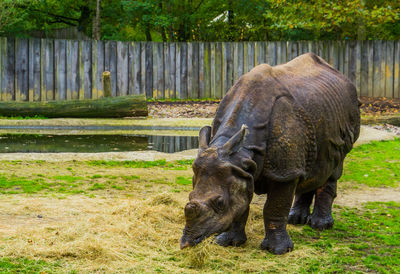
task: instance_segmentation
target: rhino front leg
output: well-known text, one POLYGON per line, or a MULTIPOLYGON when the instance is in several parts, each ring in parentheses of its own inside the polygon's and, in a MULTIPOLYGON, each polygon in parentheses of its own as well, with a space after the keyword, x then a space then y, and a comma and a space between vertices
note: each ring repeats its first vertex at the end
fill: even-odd
POLYGON ((311 192, 299 194, 296 194, 294 203, 289 213, 288 222, 290 224, 305 224, 309 221, 310 213, 310 206, 314 197, 315 191, 311 191, 311 192))
POLYGON ((337 190, 337 180, 333 178, 330 178, 325 185, 320 188, 316 190, 315 202, 313 212, 310 218, 310 226, 315 229, 323 230, 332 228, 334 221, 332 215, 332 207, 333 201, 336 196, 337 190))
POLYGON ((227 231, 220 234, 216 237, 216 243, 222 246, 239 246, 245 243, 247 239, 245 232, 245 226, 248 218, 249 212, 249 208, 247 208, 247 209, 240 218, 239 218, 233 222, 231 228, 227 231))
POLYGON ((286 229, 288 218, 288 214, 291 207, 296 187, 298 180, 294 181, 288 182, 274 182, 267 194, 267 200, 265 204, 263 213, 264 217, 265 237, 261 244, 261 248, 269 251, 274 254, 283 254, 293 250, 293 243, 286 229))

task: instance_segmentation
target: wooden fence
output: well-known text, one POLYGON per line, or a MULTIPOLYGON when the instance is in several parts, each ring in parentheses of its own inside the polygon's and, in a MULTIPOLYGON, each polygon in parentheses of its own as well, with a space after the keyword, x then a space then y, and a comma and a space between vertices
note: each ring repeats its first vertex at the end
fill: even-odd
POLYGON ((1 100, 30 101, 63 100, 103 97, 102 72, 106 70, 111 72, 112 97, 130 94, 145 94, 149 98, 221 98, 238 78, 256 65, 262 63, 273 65, 284 63, 303 53, 314 52, 323 58, 351 79, 357 87, 360 96, 367 96, 400 98, 400 41, 365 41, 361 42, 339 41, 259 42, 211 42, 171 43, 143 42, 87 41, 40 39, 26 39, 0 38, 0 88, 1 100))

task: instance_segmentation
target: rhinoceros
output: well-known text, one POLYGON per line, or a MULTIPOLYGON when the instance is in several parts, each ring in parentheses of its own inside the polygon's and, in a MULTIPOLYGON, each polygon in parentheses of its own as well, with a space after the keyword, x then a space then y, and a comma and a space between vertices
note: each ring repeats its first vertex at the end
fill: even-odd
POLYGON ((193 190, 189 195, 189 200, 184 209, 186 223, 180 243, 181 247, 193 246, 213 234, 218 234, 215 240, 217 244, 224 246, 238 246, 246 242, 245 227, 253 194, 267 194, 263 212, 265 231, 265 237, 260 247, 275 254, 283 254, 293 249, 293 243, 286 230, 287 223, 294 224, 309 224, 313 228, 321 230, 332 228, 334 221, 331 214, 332 204, 337 192, 337 181, 342 175, 344 157, 352 148, 359 135, 360 127, 359 101, 354 85, 343 75, 315 54, 306 53, 285 64, 272 67, 266 64, 258 65, 238 80, 221 101, 211 127, 206 125, 199 131, 199 149, 197 157, 193 163, 193 190), (309 209, 314 198, 314 207, 311 215, 309 209))

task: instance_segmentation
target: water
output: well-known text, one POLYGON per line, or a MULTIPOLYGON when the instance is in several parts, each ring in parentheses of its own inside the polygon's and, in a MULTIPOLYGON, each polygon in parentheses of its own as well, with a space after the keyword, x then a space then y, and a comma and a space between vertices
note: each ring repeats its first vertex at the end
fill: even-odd
POLYGON ((192 136, 163 136, 149 135, 119 134, 115 135, 105 134, 80 135, 54 134, 0 134, 0 153, 10 153, 21 152, 25 153, 36 152, 44 153, 55 152, 80 152, 84 153, 99 152, 117 152, 138 151, 153 150, 170 153, 196 148, 198 148, 198 137, 192 136))

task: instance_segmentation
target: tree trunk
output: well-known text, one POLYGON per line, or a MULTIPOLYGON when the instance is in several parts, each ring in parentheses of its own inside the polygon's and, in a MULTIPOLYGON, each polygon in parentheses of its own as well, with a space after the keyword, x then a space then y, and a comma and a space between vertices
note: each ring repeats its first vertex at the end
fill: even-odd
POLYGON ((97 40, 101 40, 101 21, 100 23, 101 14, 100 16, 101 10, 101 0, 96 0, 96 14, 94 18, 93 25, 93 39, 97 40))
POLYGON ((146 100, 144 95, 130 95, 128 96, 111 97, 96 99, 74 100, 39 102, 4 102, 6 101, 0 102, 0 116, 33 116, 37 115, 52 118, 114 118, 140 116, 148 116, 148 110, 146 100))

